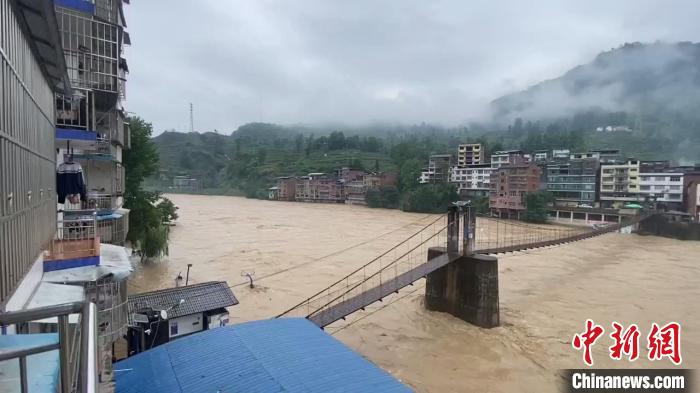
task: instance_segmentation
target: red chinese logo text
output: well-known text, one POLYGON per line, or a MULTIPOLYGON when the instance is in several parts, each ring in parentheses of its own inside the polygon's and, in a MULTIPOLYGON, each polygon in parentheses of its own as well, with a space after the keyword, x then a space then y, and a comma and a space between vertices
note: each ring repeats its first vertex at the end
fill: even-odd
MULTIPOLYGON (((650 361, 660 360, 666 357, 679 366, 682 362, 680 343, 681 325, 675 322, 671 322, 661 327, 656 323, 652 323, 647 339, 647 356, 650 361)), ((636 361, 639 356, 639 340, 641 334, 637 324, 631 324, 625 329, 623 325, 616 322, 612 322, 613 331, 609 334, 613 342, 609 349, 609 354, 612 360, 621 360, 624 356, 630 361, 636 361)), ((603 327, 595 324, 592 320, 587 319, 584 331, 573 336, 572 347, 577 350, 583 350, 583 358, 585 365, 593 366, 592 348, 604 333, 603 327)))

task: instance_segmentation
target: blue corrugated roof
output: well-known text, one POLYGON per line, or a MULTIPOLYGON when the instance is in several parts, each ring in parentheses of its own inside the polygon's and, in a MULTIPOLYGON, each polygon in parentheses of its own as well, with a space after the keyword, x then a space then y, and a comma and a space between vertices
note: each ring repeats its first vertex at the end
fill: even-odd
POLYGON ((159 391, 168 392, 398 392, 412 391, 388 374, 303 318, 285 318, 250 322, 206 331, 178 339, 119 362, 115 365, 116 393, 130 393, 159 391))

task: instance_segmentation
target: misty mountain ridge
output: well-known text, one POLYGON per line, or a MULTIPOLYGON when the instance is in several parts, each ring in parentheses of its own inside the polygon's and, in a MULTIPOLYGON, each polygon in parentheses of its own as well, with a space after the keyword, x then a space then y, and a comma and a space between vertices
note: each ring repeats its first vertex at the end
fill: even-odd
POLYGON ((627 112, 647 115, 652 114, 680 115, 698 118, 697 110, 700 106, 700 43, 683 42, 671 44, 658 42, 653 44, 627 43, 618 48, 600 54, 590 63, 575 67, 558 78, 541 82, 523 91, 503 96, 491 102, 491 107, 494 120, 500 123, 511 122, 516 118, 545 121, 549 119, 569 117, 585 111, 627 112))

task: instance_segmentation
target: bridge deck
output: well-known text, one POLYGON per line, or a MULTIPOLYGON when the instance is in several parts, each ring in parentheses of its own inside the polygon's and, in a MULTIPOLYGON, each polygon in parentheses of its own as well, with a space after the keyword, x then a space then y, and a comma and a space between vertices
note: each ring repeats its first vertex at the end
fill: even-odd
POLYGON ((459 255, 446 253, 431 259, 424 263, 408 271, 398 275, 360 294, 313 314, 307 318, 320 327, 326 326, 389 295, 411 284, 417 280, 459 258, 459 255))

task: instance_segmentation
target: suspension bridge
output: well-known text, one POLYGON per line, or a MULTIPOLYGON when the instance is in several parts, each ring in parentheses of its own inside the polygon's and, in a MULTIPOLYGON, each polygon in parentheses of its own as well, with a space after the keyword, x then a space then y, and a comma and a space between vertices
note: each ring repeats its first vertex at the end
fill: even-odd
POLYGON ((401 242, 327 287, 282 313, 276 317, 305 317, 322 328, 394 293, 437 270, 465 256, 480 254, 496 254, 528 250, 579 241, 619 230, 624 227, 635 224, 647 217, 642 215, 617 223, 609 223, 588 227, 572 227, 544 224, 533 224, 476 215, 470 206, 455 206, 446 214, 435 219, 401 242), (444 251, 428 253, 430 249, 444 251))

